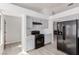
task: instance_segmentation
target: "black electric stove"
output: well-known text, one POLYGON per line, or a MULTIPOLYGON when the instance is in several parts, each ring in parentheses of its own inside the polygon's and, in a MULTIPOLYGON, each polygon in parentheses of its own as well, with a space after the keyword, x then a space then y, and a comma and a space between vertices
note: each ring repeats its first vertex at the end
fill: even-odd
POLYGON ((43 46, 44 46, 44 34, 40 34, 40 31, 32 31, 31 34, 34 35, 35 35, 35 49, 39 48, 43 46))

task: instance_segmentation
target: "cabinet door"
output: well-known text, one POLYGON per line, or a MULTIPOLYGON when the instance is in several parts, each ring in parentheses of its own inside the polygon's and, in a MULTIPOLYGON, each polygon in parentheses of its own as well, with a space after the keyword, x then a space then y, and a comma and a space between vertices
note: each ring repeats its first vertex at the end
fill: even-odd
POLYGON ((28 39, 27 42, 27 51, 35 48, 35 46, 34 39, 30 38, 32 39, 28 39))
POLYGON ((45 39, 44 45, 45 44, 50 43, 52 40, 52 35, 50 34, 46 34, 44 39, 45 39))

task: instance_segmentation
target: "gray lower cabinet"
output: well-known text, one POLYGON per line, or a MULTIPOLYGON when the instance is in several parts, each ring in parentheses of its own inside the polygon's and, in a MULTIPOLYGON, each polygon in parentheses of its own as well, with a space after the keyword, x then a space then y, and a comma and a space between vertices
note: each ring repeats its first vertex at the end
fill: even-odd
POLYGON ((28 51, 35 48, 35 42, 34 38, 31 38, 31 37, 26 40, 27 45, 26 43, 27 51, 28 51))
POLYGON ((45 34, 45 40, 44 44, 50 43, 52 40, 52 35, 50 34, 45 34))

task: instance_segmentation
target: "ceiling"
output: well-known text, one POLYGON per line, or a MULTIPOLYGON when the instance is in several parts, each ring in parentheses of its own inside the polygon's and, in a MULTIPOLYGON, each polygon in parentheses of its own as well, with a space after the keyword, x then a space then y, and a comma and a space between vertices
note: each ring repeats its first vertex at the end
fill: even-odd
POLYGON ((79 3, 11 3, 21 7, 30 9, 37 12, 44 14, 51 15, 59 13, 72 8, 77 7, 79 6, 79 3))

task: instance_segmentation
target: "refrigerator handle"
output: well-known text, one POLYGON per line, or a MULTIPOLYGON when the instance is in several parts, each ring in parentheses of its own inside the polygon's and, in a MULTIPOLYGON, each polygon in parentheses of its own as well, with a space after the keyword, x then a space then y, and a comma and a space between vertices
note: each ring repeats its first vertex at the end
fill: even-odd
POLYGON ((63 40, 65 40, 65 35, 66 31, 65 28, 67 27, 63 26, 63 33, 62 37, 63 35, 63 40))

